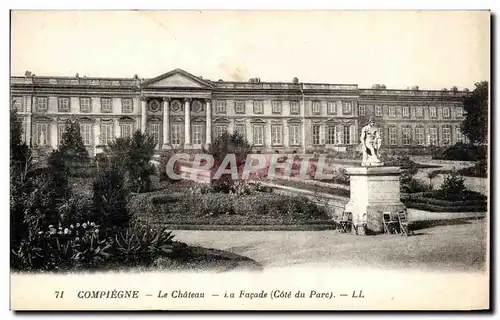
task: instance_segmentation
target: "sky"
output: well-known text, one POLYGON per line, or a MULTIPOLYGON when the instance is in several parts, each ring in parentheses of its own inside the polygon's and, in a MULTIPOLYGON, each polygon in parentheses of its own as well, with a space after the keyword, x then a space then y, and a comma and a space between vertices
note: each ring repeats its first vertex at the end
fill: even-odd
POLYGON ((211 80, 246 81, 252 77, 259 77, 263 81, 290 81, 297 76, 301 82, 356 84, 363 88, 376 84, 385 84, 388 88, 401 89, 417 85, 422 89, 473 88, 475 82, 490 79, 490 13, 486 11, 236 11, 13 11, 11 15, 11 75, 24 75, 26 69, 39 76, 73 76, 77 73, 91 77, 132 77, 137 74, 142 78, 152 78, 176 68, 180 68, 195 75, 211 80))

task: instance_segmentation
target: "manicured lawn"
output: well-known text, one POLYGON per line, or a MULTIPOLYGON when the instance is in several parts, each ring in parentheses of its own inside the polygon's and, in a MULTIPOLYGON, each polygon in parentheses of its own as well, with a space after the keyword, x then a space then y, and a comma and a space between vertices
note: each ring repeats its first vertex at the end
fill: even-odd
POLYGON ((486 220, 471 220, 463 224, 434 226, 416 230, 414 236, 404 237, 397 235, 357 236, 349 234, 342 234, 335 231, 226 231, 175 231, 176 237, 192 245, 198 245, 225 250, 251 258, 266 267, 309 266, 346 267, 350 268, 369 267, 404 269, 457 271, 475 271, 484 270, 485 266, 487 246, 487 229, 486 220))

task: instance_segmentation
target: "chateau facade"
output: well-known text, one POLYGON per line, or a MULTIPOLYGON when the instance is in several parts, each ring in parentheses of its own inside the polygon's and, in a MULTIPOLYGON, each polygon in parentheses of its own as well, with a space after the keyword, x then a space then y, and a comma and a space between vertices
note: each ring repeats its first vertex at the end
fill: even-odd
POLYGON ((154 135, 158 149, 200 149, 224 132, 241 132, 255 148, 263 152, 326 152, 330 150, 345 151, 359 144, 359 131, 372 116, 381 130, 384 148, 413 148, 431 145, 449 145, 466 140, 459 130, 464 117, 462 99, 467 92, 455 90, 446 91, 424 90, 363 89, 351 84, 331 84, 288 82, 261 82, 257 78, 249 82, 217 81, 205 80, 180 69, 176 69, 152 79, 123 78, 57 77, 36 76, 28 72, 23 76, 11 76, 11 95, 13 107, 17 109, 23 122, 25 141, 38 148, 58 148, 68 118, 77 117, 80 121, 82 137, 91 154, 96 154, 112 139, 132 135, 136 129, 154 135))

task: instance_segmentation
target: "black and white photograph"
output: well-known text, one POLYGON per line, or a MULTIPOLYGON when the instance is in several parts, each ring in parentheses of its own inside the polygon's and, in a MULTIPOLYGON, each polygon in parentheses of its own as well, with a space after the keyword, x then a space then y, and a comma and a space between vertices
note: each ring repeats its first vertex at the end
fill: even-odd
POLYGON ((490 309, 490 44, 491 14, 488 10, 463 11, 276 10, 272 11, 230 10, 12 10, 10 14, 10 280, 11 310, 484 310, 490 309))

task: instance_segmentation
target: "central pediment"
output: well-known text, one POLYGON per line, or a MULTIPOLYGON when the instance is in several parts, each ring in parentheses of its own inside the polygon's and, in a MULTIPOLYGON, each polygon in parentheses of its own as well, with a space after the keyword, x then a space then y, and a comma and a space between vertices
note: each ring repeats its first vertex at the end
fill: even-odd
POLYGON ((208 81, 206 81, 187 72, 183 70, 179 69, 174 70, 166 73, 154 78, 149 79, 142 83, 142 87, 149 88, 185 88, 208 89, 214 86, 208 81))

